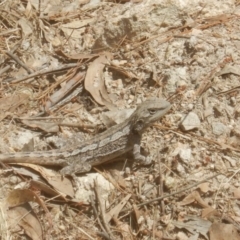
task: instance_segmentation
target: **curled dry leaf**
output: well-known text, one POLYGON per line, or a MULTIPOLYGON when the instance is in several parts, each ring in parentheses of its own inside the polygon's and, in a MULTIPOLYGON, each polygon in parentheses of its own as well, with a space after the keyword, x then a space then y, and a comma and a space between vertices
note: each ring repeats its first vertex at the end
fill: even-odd
POLYGON ((105 66, 109 61, 112 57, 110 53, 106 53, 105 55, 101 55, 97 58, 89 65, 86 76, 85 81, 85 88, 92 96, 95 100, 97 102, 102 105, 106 105, 108 108, 108 105, 113 105, 110 103, 110 99, 107 93, 104 82, 103 76, 103 70, 105 66))
MULTIPOLYGON (((30 202, 30 201, 38 203, 45 211, 48 215, 49 213, 49 212, 45 204, 44 203, 34 191, 27 189, 16 189, 12 191, 11 191, 6 199, 6 206, 11 207, 17 206, 30 202)), ((49 222, 52 226, 52 221, 50 217, 49 218, 49 222)))
POLYGON ((43 231, 40 223, 37 217, 34 213, 31 207, 28 203, 8 210, 8 225, 14 232, 14 227, 19 225, 20 226, 24 229, 26 234, 33 240, 40 240, 44 239, 43 236, 43 231))
POLYGON ((33 191, 26 189, 16 189, 9 193, 9 194, 7 198, 7 203, 8 207, 12 207, 17 206, 23 204, 27 202, 33 201, 34 202, 38 202, 39 198, 38 197, 33 191))
POLYGON ((217 74, 218 76, 231 73, 238 75, 240 75, 239 65, 233 66, 230 65, 230 64, 226 64, 228 65, 224 66, 224 68, 217 74))
POLYGON ((42 177, 57 191, 62 195, 65 194, 72 197, 74 196, 74 192, 73 187, 71 181, 67 178, 61 175, 61 174, 50 169, 45 168, 41 166, 33 164, 32 164, 23 163, 18 165, 26 166, 36 171, 41 174, 42 177))
MULTIPOLYGON (((47 215, 48 220, 51 226, 52 224, 52 220, 49 214, 49 212, 45 204, 34 191, 27 189, 16 189, 12 191, 11 191, 6 199, 5 204, 8 207, 12 207, 16 206, 18 208, 20 204, 21 205, 25 204, 31 201, 34 202, 38 203, 45 211, 47 215)), ((27 206, 29 205, 24 205, 27 206)))
POLYGON ((209 207, 209 205, 205 202, 204 201, 201 197, 200 194, 196 191, 195 191, 191 193, 187 196, 180 202, 179 203, 180 206, 186 205, 192 203, 196 201, 197 202, 203 207, 209 207))

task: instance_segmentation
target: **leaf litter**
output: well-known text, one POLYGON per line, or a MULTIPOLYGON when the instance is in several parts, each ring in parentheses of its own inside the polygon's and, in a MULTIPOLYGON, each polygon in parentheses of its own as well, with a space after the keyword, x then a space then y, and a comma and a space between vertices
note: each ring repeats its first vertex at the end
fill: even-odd
POLYGON ((217 1, 98 1, 46 1, 30 0, 26 2, 9 0, 0 4, 1 17, 0 48, 0 120, 1 128, 0 151, 4 153, 24 151, 28 145, 36 150, 44 151, 78 144, 125 118, 124 114, 148 97, 164 97, 173 104, 172 110, 159 123, 155 123, 142 137, 142 148, 154 156, 154 164, 148 167, 136 167, 128 155, 121 157, 120 161, 94 168, 94 173, 76 176, 75 180, 59 175, 58 170, 29 164, 20 164, 9 170, 10 166, 4 165, 1 169, 1 235, 7 239, 24 239, 26 234, 30 239, 104 239, 110 236, 115 239, 239 239, 239 157, 240 134, 238 128, 240 123, 239 80, 239 2, 231 0, 217 1))

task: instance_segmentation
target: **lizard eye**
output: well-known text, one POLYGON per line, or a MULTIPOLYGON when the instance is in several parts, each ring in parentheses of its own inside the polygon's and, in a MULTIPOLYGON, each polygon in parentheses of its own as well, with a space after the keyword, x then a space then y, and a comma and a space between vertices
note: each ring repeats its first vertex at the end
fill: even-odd
POLYGON ((149 111, 150 115, 154 115, 156 113, 156 109, 149 109, 149 111))

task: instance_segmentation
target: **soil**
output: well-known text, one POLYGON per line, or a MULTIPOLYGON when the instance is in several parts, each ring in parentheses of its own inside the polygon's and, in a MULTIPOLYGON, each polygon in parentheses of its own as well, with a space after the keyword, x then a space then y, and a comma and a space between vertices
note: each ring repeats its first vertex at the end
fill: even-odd
POLYGON ((154 162, 148 166, 138 166, 132 159, 131 155, 124 156, 116 162, 95 168, 89 173, 77 175, 74 179, 59 174, 59 169, 27 164, 1 165, 0 195, 2 239, 184 239, 239 239, 240 209, 239 205, 240 191, 239 177, 240 157, 240 21, 240 8, 239 1, 228 0, 196 1, 106 1, 94 0, 16 1, 10 0, 0 3, 0 50, 0 125, 0 152, 43 151, 71 146, 81 143, 109 127, 126 119, 132 109, 149 97, 161 97, 171 102, 172 108, 162 119, 151 126, 144 134, 141 142, 144 153, 152 155, 154 162))

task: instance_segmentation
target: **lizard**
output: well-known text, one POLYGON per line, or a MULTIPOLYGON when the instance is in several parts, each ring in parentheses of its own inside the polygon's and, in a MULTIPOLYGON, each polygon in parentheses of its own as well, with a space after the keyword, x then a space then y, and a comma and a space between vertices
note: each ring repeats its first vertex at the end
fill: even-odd
POLYGON ((96 166, 109 161, 120 156, 125 153, 132 151, 134 160, 135 160, 142 164, 146 165, 152 163, 152 158, 149 156, 145 156, 140 153, 140 145, 142 132, 154 122, 158 120, 170 110, 171 104, 167 101, 163 99, 154 97, 148 99, 138 106, 128 119, 121 123, 113 126, 101 133, 79 145, 70 147, 65 149, 57 149, 46 151, 25 152, 5 153, 0 154, 0 163, 28 163, 40 165, 57 166, 63 167, 59 172, 63 175, 75 175, 75 173, 81 173, 90 171, 92 166, 96 166))

